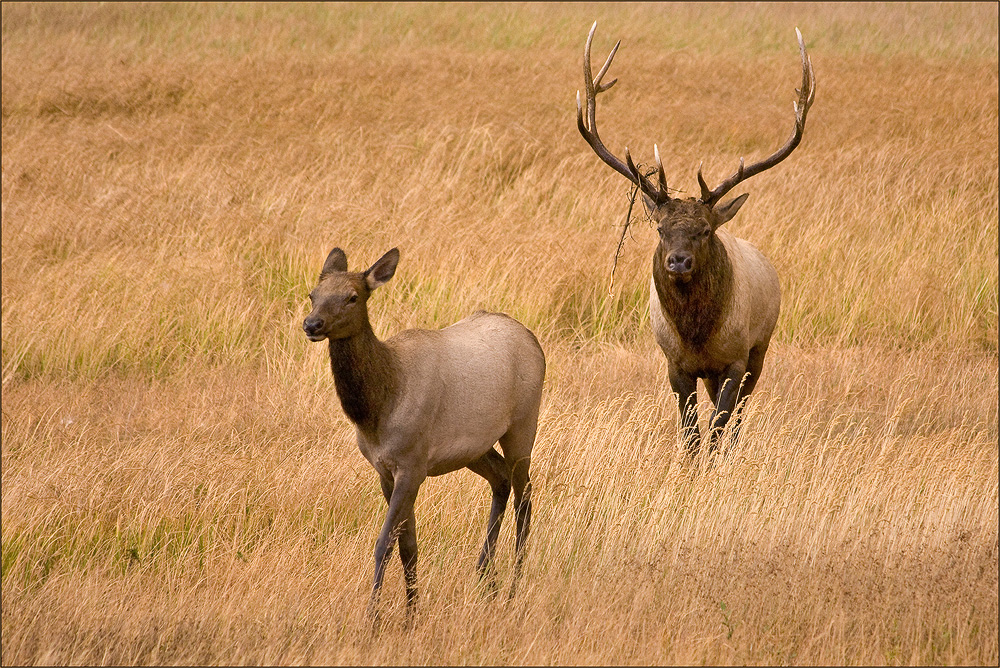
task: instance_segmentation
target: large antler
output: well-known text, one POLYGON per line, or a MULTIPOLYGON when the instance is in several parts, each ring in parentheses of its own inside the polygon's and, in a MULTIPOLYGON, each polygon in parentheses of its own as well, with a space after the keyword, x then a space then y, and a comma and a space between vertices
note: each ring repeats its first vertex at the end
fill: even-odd
POLYGON ((792 135, 778 151, 765 159, 746 167, 742 157, 738 170, 714 189, 710 191, 703 177, 701 167, 698 172, 698 180, 702 193, 701 200, 712 208, 722 197, 743 180, 747 179, 776 165, 789 156, 798 145, 802 137, 807 113, 813 102, 815 94, 815 79, 810 58, 808 57, 800 30, 796 29, 803 69, 801 88, 795 90, 799 99, 793 103, 795 112, 795 124, 792 135))
POLYGON ((596 95, 609 89, 617 82, 617 78, 605 84, 601 83, 620 45, 620 40, 615 45, 596 77, 592 77, 591 60, 591 47, 597 24, 596 20, 590 30, 586 44, 584 58, 584 69, 587 100, 587 122, 585 122, 579 91, 577 92, 578 126, 581 134, 595 152, 604 162, 638 186, 654 203, 659 204, 669 200, 665 175, 657 148, 654 144, 654 150, 658 171, 658 185, 654 186, 635 166, 627 147, 625 149, 625 164, 606 148, 598 134, 596 123, 596 95))

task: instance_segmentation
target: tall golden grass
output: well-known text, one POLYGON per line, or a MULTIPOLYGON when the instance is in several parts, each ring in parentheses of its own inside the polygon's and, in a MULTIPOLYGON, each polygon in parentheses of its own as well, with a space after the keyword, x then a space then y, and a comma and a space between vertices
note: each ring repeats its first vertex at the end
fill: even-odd
MULTIPOLYGON (((2 663, 649 663, 996 664, 998 660, 998 251, 998 56, 996 4, 650 5, 65 5, 2 4, 2 663), (412 629, 405 628, 401 568, 393 561, 383 596, 387 626, 374 635, 363 617, 384 501, 336 400, 323 346, 309 345, 299 327, 322 259, 335 244, 361 269, 393 245, 403 252, 397 275, 370 303, 377 333, 444 326, 479 308, 507 311, 536 331, 550 363, 533 466, 535 514, 522 583, 513 601, 493 600, 478 589, 474 566, 488 513, 489 487, 467 470, 427 481, 418 500, 420 611, 412 629), (622 37, 612 75, 621 78, 600 108, 604 141, 649 160, 657 142, 672 185, 691 192, 700 160, 710 181, 780 145, 790 128, 798 66, 793 27, 803 30, 816 70, 819 90, 802 145, 788 161, 744 185, 751 198, 730 226, 769 255, 783 280, 782 316, 738 446, 712 466, 688 460, 678 445, 677 413, 646 311, 653 230, 633 224, 609 294, 610 269, 627 204, 627 184, 597 159, 576 132, 574 113, 585 33, 597 18, 600 55, 622 37)), ((510 577, 513 535, 505 525, 499 557, 501 577, 510 577)))

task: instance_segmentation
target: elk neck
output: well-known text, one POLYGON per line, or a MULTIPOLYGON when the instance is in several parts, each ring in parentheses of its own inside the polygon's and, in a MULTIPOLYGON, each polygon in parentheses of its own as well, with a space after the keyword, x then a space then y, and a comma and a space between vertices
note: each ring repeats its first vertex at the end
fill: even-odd
POLYGON ((329 339, 329 354, 336 390, 345 414, 363 431, 372 436, 376 434, 380 420, 391 406, 398 385, 398 371, 395 357, 390 348, 376 337, 367 320, 360 333, 343 339, 329 339))
POLYGON ((705 261, 697 266, 689 282, 683 283, 672 280, 666 268, 666 259, 662 244, 658 244, 654 253, 653 266, 654 282, 664 316, 672 322, 683 340, 695 349, 703 347, 718 330, 729 312, 733 291, 733 269, 731 261, 721 240, 714 233, 708 241, 709 245, 705 261))

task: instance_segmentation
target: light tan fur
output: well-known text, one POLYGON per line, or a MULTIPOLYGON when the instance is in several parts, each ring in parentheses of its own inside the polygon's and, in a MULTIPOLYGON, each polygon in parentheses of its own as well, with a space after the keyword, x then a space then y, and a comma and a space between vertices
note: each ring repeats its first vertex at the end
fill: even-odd
POLYGON ((377 438, 371 438, 358 428, 358 445, 363 455, 381 473, 395 477, 402 469, 422 477, 439 475, 462 468, 483 455, 505 434, 513 429, 524 433, 524 438, 510 440, 503 449, 509 464, 529 457, 538 415, 545 365, 543 353, 532 333, 515 320, 503 314, 479 311, 444 329, 433 331, 416 329, 406 330, 385 341, 397 361, 400 381, 395 405, 382 421, 377 438))

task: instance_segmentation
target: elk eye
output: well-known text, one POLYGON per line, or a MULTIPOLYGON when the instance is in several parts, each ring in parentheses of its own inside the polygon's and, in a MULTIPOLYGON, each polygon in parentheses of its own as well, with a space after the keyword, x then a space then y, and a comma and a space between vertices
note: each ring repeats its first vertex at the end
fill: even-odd
POLYGON ((348 297, 347 302, 352 304, 357 302, 358 297, 357 294, 353 294, 348 297))

